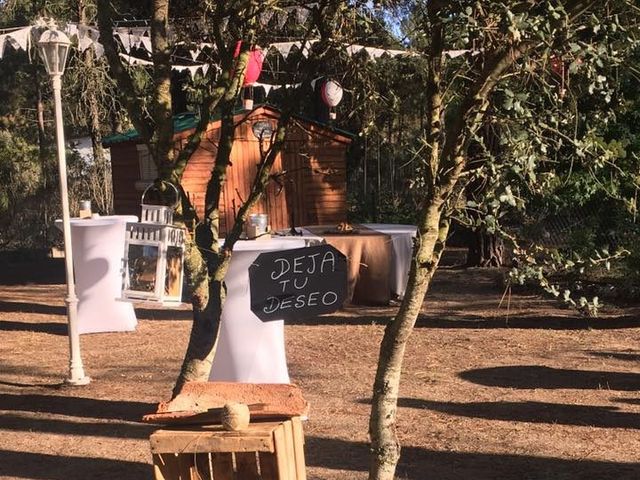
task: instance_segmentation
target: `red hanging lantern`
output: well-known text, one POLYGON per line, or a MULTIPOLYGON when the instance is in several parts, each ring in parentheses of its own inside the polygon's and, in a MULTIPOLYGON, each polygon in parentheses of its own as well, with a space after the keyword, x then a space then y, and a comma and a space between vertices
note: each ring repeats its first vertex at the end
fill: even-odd
MULTIPOLYGON (((244 90, 243 95, 243 108, 250 111, 253 107, 253 89, 252 85, 257 81, 261 73, 265 56, 262 50, 258 47, 254 47, 249 52, 243 83, 244 90)), ((241 49, 242 41, 237 41, 234 54, 234 58, 238 57, 241 49)))
POLYGON ((245 73, 244 82, 244 86, 251 85, 256 82, 259 77, 261 73, 264 60, 264 54, 260 48, 253 48, 249 53, 249 57, 245 73))
POLYGON ((340 102, 343 96, 343 89, 339 83, 334 80, 330 79, 325 81, 322 85, 321 90, 321 96, 324 103, 329 107, 330 111, 329 115, 331 119, 336 119, 336 114, 333 110, 340 102))
POLYGON ((564 76, 564 63, 562 59, 556 56, 552 56, 550 60, 551 69, 554 73, 560 77, 564 76))
POLYGON ((551 71, 558 77, 560 85, 559 86, 559 94, 561 98, 565 95, 566 91, 565 84, 567 77, 568 72, 566 71, 565 64, 562 58, 555 55, 550 57, 550 63, 551 71))

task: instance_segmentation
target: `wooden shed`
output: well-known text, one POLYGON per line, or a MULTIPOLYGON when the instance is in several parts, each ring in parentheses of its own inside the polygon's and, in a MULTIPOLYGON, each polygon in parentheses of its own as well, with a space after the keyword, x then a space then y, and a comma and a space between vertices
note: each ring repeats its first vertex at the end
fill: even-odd
MULTIPOLYGON (((274 180, 270 181, 266 195, 252 213, 268 213, 272 230, 288 228, 292 220, 296 226, 326 224, 333 225, 345 220, 347 211, 346 192, 346 150, 351 140, 348 134, 313 121, 296 118, 287 136, 287 143, 273 166, 274 180)), ((237 126, 230 166, 221 201, 221 230, 223 234, 231 227, 238 208, 247 199, 260 157, 260 143, 252 128, 257 121, 268 122, 275 128, 279 114, 277 108, 260 106, 249 112, 245 111, 234 116, 237 126)), ((141 193, 157 176, 157 171, 145 145, 140 140, 136 131, 107 137, 104 143, 111 151, 115 214, 140 215, 141 193)), ((200 218, 204 212, 205 191, 216 156, 220 125, 220 120, 210 122, 201 145, 190 160, 183 177, 183 187, 194 203, 200 218)), ((179 150, 198 121, 193 114, 184 114, 174 117, 175 147, 179 150)))

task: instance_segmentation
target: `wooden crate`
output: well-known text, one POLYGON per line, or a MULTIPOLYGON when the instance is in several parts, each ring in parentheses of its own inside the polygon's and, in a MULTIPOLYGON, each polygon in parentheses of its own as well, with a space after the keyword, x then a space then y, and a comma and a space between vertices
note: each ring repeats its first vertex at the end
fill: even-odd
POLYGON ((222 430, 221 426, 196 426, 185 429, 164 429, 155 431, 150 437, 151 450, 153 458, 155 480, 306 480, 305 464, 303 447, 304 439, 301 420, 298 416, 289 420, 274 422, 252 422, 246 430, 236 432, 222 430))

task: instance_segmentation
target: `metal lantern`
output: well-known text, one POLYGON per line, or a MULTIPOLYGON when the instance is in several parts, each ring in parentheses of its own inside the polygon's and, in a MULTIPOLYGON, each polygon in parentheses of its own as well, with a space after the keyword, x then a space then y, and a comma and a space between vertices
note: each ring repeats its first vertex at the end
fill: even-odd
POLYGON ((55 29, 48 29, 40 37, 38 43, 40 53, 46 68, 49 75, 61 75, 64 73, 67 55, 71 42, 65 33, 55 29))
MULTIPOLYGON (((173 225, 173 213, 174 207, 144 204, 145 196, 150 187, 143 192, 141 208, 141 222, 126 224, 125 253, 123 275, 123 298, 127 300, 154 301, 167 305, 180 303, 182 295, 185 235, 183 229, 173 225)), ((170 184, 174 188, 178 200, 177 188, 170 184)))

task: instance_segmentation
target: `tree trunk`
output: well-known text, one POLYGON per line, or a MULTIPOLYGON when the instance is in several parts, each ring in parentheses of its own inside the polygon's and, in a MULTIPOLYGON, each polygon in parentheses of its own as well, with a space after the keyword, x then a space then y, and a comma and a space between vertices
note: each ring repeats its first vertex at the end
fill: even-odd
MULTIPOLYGON (((105 151, 102 145, 102 138, 99 100, 96 93, 101 87, 97 84, 95 76, 89 75, 86 94, 89 117, 89 130, 92 143, 92 148, 94 163, 94 178, 90 179, 91 192, 96 209, 103 214, 111 214, 113 210, 113 195, 110 163, 107 161, 105 151)), ((81 56, 86 68, 89 72, 95 68, 95 61, 93 49, 89 48, 81 56)), ((87 5, 81 0, 78 4, 80 24, 85 25, 90 23, 87 13, 87 5)))
POLYGON ((197 235, 196 241, 198 246, 203 252, 201 257, 204 263, 199 270, 205 272, 200 278, 198 288, 194 295, 194 320, 189 342, 180 373, 173 390, 174 397, 179 393, 186 381, 207 381, 216 349, 223 305, 226 297, 226 289, 223 282, 231 261, 233 246, 239 238, 249 212, 264 194, 270 177, 271 168, 284 145, 290 115, 285 112, 281 114, 274 143, 260 164, 249 195, 238 211, 233 227, 226 235, 224 247, 220 248, 218 242, 219 220, 219 197, 223 187, 235 132, 232 108, 234 104, 230 103, 222 106, 223 111, 218 154, 207 190, 206 203, 208 212, 207 227, 203 227, 197 235), (202 291, 207 286, 206 299, 202 291))
MULTIPOLYGON (((201 277, 196 286, 197 292, 194 296, 193 307, 193 321, 187 350, 182 365, 180 374, 177 379, 172 392, 172 399, 177 396, 186 382, 191 381, 206 381, 209 376, 216 349, 222 309, 226 295, 226 291, 223 281, 231 259, 229 254, 218 268, 217 278, 211 279, 201 277), (206 299, 201 299, 201 293, 206 288, 206 299)), ((192 257, 186 261, 193 261, 192 257)))
POLYGON ((172 393, 173 397, 178 395, 184 384, 189 381, 207 381, 210 372, 216 348, 222 310, 226 294, 223 282, 231 259, 231 250, 219 248, 219 200, 225 182, 234 140, 235 130, 233 115, 233 103, 223 101, 220 134, 217 153, 205 198, 206 217, 202 226, 195 230, 195 243, 188 251, 187 267, 192 281, 193 294, 192 301, 194 313, 193 323, 189 341, 181 369, 172 393))
POLYGON ((44 111, 45 109, 42 93, 39 75, 36 69, 34 69, 34 80, 36 88, 36 97, 35 101, 36 105, 38 140, 38 155, 42 172, 42 206, 41 210, 42 218, 42 229, 40 234, 42 242, 42 248, 49 248, 49 205, 51 202, 49 191, 49 151, 47 138, 46 136, 44 111))
POLYGON ((386 327, 380 350, 378 366, 374 384, 369 431, 371 439, 372 458, 369 476, 369 480, 393 480, 397 463, 400 456, 400 446, 396 433, 396 424, 397 404, 401 373, 406 343, 414 327, 432 278, 437 268, 449 229, 449 221, 443 218, 439 203, 434 203, 429 208, 424 223, 419 230, 418 241, 414 253, 407 290, 410 294, 405 297, 397 315, 386 327))
POLYGON ((481 126, 488 106, 489 96, 504 73, 528 48, 524 43, 496 52, 484 64, 478 77, 463 99, 446 128, 446 135, 442 136, 442 101, 440 79, 442 64, 444 37, 442 9, 446 2, 431 1, 427 5, 431 38, 431 49, 429 53, 429 74, 427 82, 427 111, 429 120, 425 139, 431 150, 425 159, 426 169, 426 186, 418 228, 417 244, 412 262, 406 295, 397 314, 386 328, 381 346, 373 393, 369 430, 372 454, 369 475, 369 480, 393 480, 400 453, 400 447, 396 433, 397 402, 401 372, 406 343, 413 329, 425 296, 442 254, 449 228, 449 213, 443 215, 443 205, 450 203, 454 206, 457 202, 453 196, 466 164, 466 154, 469 141, 481 126))
POLYGON ((470 232, 468 239, 468 251, 466 267, 499 267, 503 265, 504 245, 503 239, 497 234, 488 232, 484 229, 479 229, 470 232))

